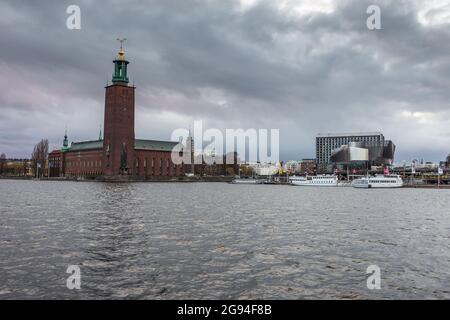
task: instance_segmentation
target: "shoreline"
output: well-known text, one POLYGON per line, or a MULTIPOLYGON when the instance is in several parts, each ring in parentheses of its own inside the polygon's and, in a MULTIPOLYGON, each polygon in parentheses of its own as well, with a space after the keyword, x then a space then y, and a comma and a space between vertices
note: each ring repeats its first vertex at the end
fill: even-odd
MULTIPOLYGON (((36 179, 32 177, 0 177, 0 180, 42 181, 51 182, 78 182, 111 183, 209 183, 207 182, 216 183, 231 183, 234 178, 232 177, 152 177, 145 179, 135 179, 128 177, 118 178, 105 178, 105 177, 93 179, 84 179, 62 178, 48 178, 36 179)), ((437 189, 450 190, 450 185, 440 185, 427 184, 423 185, 406 185, 402 188, 409 189, 437 189)), ((284 185, 291 185, 282 181, 278 183, 272 183, 260 184, 263 185, 275 185, 279 186, 284 185)))
POLYGON ((31 177, 0 177, 0 180, 9 180, 32 181, 55 182, 78 182, 111 183, 184 183, 207 182, 225 183, 229 183, 235 178, 231 177, 150 177, 146 179, 135 179, 130 177, 112 178, 105 177, 101 177, 90 179, 62 178, 44 178, 38 179, 31 177))
POLYGON ((450 189, 450 185, 439 185, 441 186, 435 185, 406 185, 402 188, 413 189, 450 189))

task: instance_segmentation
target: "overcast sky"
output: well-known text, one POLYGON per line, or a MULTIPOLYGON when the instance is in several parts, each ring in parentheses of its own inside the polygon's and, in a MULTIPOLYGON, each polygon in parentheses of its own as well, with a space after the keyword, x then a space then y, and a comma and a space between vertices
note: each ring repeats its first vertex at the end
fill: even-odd
POLYGON ((215 0, 103 1, 41 1, 1 0, 0 5, 0 152, 5 152, 8 157, 29 157, 35 142, 48 137, 51 147, 60 147, 66 125, 70 141, 97 139, 103 122, 104 86, 111 78, 113 67, 112 60, 118 48, 117 37, 127 37, 126 56, 130 60, 129 75, 137 87, 136 106, 136 138, 169 140, 173 129, 188 128, 194 120, 203 120, 208 128, 278 128, 281 136, 281 159, 286 160, 315 156, 315 137, 318 132, 338 132, 380 131, 397 145, 396 163, 416 158, 434 161, 443 160, 450 151, 450 0, 371 1, 351 0, 215 0), (382 12, 382 30, 371 31, 366 28, 367 8, 371 4, 380 5, 382 12), (71 3, 81 7, 81 30, 68 30, 66 26, 66 9, 71 3))

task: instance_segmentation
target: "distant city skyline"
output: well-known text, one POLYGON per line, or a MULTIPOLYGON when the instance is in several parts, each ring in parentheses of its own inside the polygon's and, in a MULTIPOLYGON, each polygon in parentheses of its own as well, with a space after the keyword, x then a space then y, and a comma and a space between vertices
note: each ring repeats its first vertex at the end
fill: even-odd
POLYGON ((81 30, 68 30, 66 24, 68 4, 46 0, 35 2, 22 2, 7 0, 1 3, 0 38, 4 44, 0 53, 0 83, 4 90, 0 97, 0 152, 11 158, 29 158, 34 145, 43 138, 49 139, 50 147, 61 147, 66 126, 70 141, 94 140, 98 138, 103 116, 104 87, 111 78, 111 63, 118 48, 117 37, 128 38, 125 46, 130 63, 129 69, 130 81, 136 85, 136 136, 168 140, 173 129, 189 127, 195 120, 202 120, 207 128, 280 129, 280 157, 283 161, 314 157, 316 134, 332 132, 381 132, 397 145, 395 164, 416 159, 437 162, 445 160, 450 151, 450 6, 438 1, 372 1, 292 0, 270 1, 261 0, 197 1, 152 1, 146 4, 134 1, 104 2, 77 1, 82 13, 81 30), (366 28, 367 8, 372 3, 381 7, 382 29, 371 31, 366 28))

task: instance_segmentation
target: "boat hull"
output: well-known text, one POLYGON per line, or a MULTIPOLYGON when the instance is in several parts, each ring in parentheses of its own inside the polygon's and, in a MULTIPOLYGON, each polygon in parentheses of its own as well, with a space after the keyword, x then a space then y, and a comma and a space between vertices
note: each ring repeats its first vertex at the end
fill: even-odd
POLYGON ((295 182, 291 182, 291 184, 295 186, 310 187, 336 187, 338 186, 337 182, 336 184, 315 184, 309 183, 295 182))
POLYGON ((305 177, 292 177, 290 180, 291 185, 297 186, 314 187, 337 187, 339 183, 337 177, 333 176, 309 176, 305 177))
POLYGON ((383 189, 402 188, 404 185, 403 180, 398 176, 377 176, 373 177, 370 177, 358 179, 353 182, 352 185, 354 188, 365 189, 383 189))
POLYGON ((371 184, 363 185, 356 184, 352 186, 355 188, 364 189, 387 189, 398 188, 402 188, 403 186, 402 184, 396 185, 375 185, 371 184))
POLYGON ((247 185, 262 184, 263 182, 259 180, 247 179, 236 179, 231 182, 233 184, 243 184, 247 185))

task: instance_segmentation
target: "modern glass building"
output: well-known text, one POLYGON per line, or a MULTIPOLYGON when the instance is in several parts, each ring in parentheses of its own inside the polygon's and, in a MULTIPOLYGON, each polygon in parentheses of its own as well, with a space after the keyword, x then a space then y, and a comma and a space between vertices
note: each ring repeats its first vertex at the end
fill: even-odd
POLYGON ((332 166, 338 163, 345 164, 354 161, 365 161, 372 165, 377 165, 392 164, 395 151, 395 146, 392 141, 386 140, 383 134, 379 132, 368 132, 366 133, 355 133, 319 134, 316 138, 316 154, 317 168, 319 172, 330 171, 332 166))

